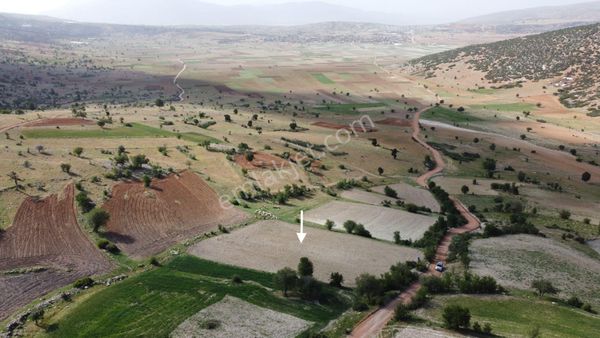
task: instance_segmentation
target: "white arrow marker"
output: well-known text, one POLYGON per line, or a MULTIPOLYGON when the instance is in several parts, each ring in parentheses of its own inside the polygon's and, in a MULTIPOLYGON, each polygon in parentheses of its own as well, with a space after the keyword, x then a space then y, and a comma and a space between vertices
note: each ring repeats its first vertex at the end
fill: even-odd
POLYGON ((301 210, 300 213, 300 231, 297 235, 300 242, 301 244, 306 236, 306 233, 304 233, 303 228, 303 210, 301 210))

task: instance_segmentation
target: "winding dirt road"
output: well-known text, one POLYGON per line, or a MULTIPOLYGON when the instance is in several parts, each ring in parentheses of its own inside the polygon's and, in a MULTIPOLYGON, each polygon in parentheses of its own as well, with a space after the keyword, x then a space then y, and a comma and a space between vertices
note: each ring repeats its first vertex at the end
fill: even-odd
MULTIPOLYGON (((378 337, 389 321, 393 318, 395 308, 401 303, 406 304, 410 302, 412 298, 422 285, 417 281, 411 285, 395 299, 384 306, 374 311, 357 324, 349 336, 358 338, 369 337, 378 337)), ((454 228, 450 229, 440 242, 436 251, 435 261, 446 261, 450 244, 453 236, 479 229, 480 225, 480 221, 472 214, 468 210, 458 199, 451 197, 451 199, 459 211, 468 222, 459 228, 454 228)), ((436 167, 417 178, 417 183, 424 188, 428 188, 428 181, 433 177, 442 173, 445 168, 445 163, 441 154, 435 149, 419 138, 420 130, 419 119, 423 110, 416 113, 413 118, 412 125, 413 131, 412 136, 413 140, 421 145, 431 153, 436 163, 436 167)), ((431 264, 427 275, 440 275, 440 272, 435 271, 434 264, 431 264)))
POLYGON ((181 70, 179 72, 174 78, 173 80, 173 84, 181 91, 179 95, 178 95, 180 103, 184 101, 184 97, 185 91, 177 82, 179 78, 183 73, 186 70, 187 66, 184 61, 183 61, 180 59, 177 61, 180 62, 183 66, 181 70))

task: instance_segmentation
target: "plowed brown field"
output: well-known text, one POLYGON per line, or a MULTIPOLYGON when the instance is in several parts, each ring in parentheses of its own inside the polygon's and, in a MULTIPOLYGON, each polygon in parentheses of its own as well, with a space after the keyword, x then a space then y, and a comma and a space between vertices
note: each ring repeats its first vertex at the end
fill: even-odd
POLYGON ((289 167, 289 163, 285 160, 279 157, 264 153, 256 152, 252 161, 251 162, 247 160, 244 154, 239 154, 234 157, 236 163, 245 169, 275 169, 289 167))
POLYGON ((111 199, 104 204, 103 208, 110 213, 106 236, 122 250, 135 258, 141 258, 156 254, 185 239, 204 232, 211 231, 217 228, 219 224, 226 225, 242 222, 247 216, 237 209, 225 209, 221 206, 217 194, 198 176, 190 171, 185 171, 179 174, 174 174, 164 179, 153 180, 150 188, 145 188, 141 182, 126 182, 117 184, 113 188, 111 199))
POLYGON ((11 312, 50 291, 68 284, 81 277, 107 272, 111 269, 112 263, 90 242, 77 223, 73 200, 74 188, 70 183, 61 196, 55 194, 43 199, 29 197, 24 200, 17 212, 11 227, 0 235, 0 271, 23 270, 34 267, 45 268, 37 272, 6 274, 0 274, 0 320, 6 318, 11 312))
POLYGON ((87 125, 91 125, 95 124, 94 121, 80 118, 46 118, 48 119, 43 119, 30 122, 23 125, 26 127, 35 127, 56 126, 70 126, 87 125))

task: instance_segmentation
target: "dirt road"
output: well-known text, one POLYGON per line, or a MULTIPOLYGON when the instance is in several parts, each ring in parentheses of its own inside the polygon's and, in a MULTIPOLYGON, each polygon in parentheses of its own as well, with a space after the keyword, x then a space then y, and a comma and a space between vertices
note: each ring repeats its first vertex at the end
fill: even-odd
MULTIPOLYGON (((349 337, 377 337, 390 320, 393 318, 394 311, 398 304, 402 303, 406 304, 410 302, 412 298, 422 285, 417 281, 392 301, 371 313, 355 327, 349 337)), ((477 230, 480 226, 479 220, 472 214, 468 210, 460 201, 455 198, 451 197, 456 207, 467 221, 462 227, 450 229, 440 243, 436 251, 435 261, 443 261, 445 264, 452 237, 459 234, 477 230)), ((413 130, 412 137, 414 141, 420 144, 430 152, 436 163, 436 167, 425 173, 417 179, 417 183, 423 187, 428 188, 427 184, 429 179, 442 173, 445 167, 445 163, 441 154, 424 141, 419 138, 420 129, 419 120, 422 111, 418 111, 413 118, 412 125, 413 130)), ((436 271, 432 263, 429 270, 426 274, 433 275, 439 275, 440 273, 436 271)))
POLYGON ((178 95, 180 103, 184 101, 184 97, 185 91, 177 82, 179 78, 184 71, 186 70, 187 66, 182 60, 178 60, 183 66, 181 70, 179 72, 174 78, 173 80, 173 84, 181 91, 179 95, 178 95))

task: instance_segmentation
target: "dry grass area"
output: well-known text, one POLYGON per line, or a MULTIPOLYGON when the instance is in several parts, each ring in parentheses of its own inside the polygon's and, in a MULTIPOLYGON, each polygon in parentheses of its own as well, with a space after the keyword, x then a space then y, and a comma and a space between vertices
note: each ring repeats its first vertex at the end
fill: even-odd
POLYGON ((551 281, 561 292, 561 296, 566 297, 573 295, 593 304, 600 305, 600 262, 557 241, 540 237, 525 235, 513 235, 473 241, 471 246, 472 270, 478 274, 493 276, 502 286, 523 289, 529 289, 533 280, 538 279, 545 279, 551 281))
POLYGON ((327 220, 332 220, 335 224, 335 229, 344 231, 343 223, 350 220, 363 224, 370 233, 375 238, 391 241, 393 240, 395 231, 399 231, 402 238, 415 240, 420 239, 426 230, 435 222, 436 218, 431 216, 427 216, 390 208, 346 202, 332 201, 320 207, 305 212, 305 220, 315 223, 324 225, 327 220))
POLYGON ((309 327, 312 323, 293 316, 260 307, 231 296, 225 296, 222 300, 200 311, 180 324, 169 336, 176 338, 186 338, 197 337, 216 338, 239 337, 253 337, 276 338, 295 337, 309 327), (207 321, 212 321, 217 324, 215 328, 207 328, 207 321))
POLYGON ((314 276, 320 280, 328 282, 331 272, 340 272, 344 277, 345 285, 354 285, 355 278, 362 273, 369 273, 377 275, 389 270, 390 266, 401 261, 414 260, 418 257, 422 257, 421 252, 413 248, 403 247, 359 237, 321 229, 305 228, 307 235, 302 245, 298 240, 296 234, 299 230, 299 226, 277 221, 261 221, 227 234, 201 241, 190 248, 190 253, 202 258, 253 269, 274 272, 285 267, 296 268, 301 257, 307 257, 314 263, 314 276))
MULTIPOLYGON (((414 204, 418 206, 422 206, 430 208, 433 212, 439 212, 440 208, 439 204, 432 194, 427 190, 404 183, 390 184, 389 187, 395 190, 398 194, 398 198, 405 201, 405 202, 414 204)), ((385 186, 379 186, 372 189, 372 190, 379 193, 383 194, 385 186)))
POLYGON ((434 177, 433 181, 440 186, 447 192, 450 194, 462 194, 461 189, 464 184, 469 188, 469 194, 481 195, 486 196, 496 196, 500 194, 491 188, 491 183, 498 183, 502 184, 507 183, 507 181, 484 179, 477 178, 477 183, 475 186, 473 183, 473 179, 452 177, 442 176, 434 177))
POLYGON ((246 215, 236 209, 226 209, 220 204, 218 195, 198 176, 191 171, 185 171, 180 174, 175 174, 161 180, 153 180, 149 188, 145 188, 141 182, 125 182, 117 184, 113 188, 112 196, 103 206, 111 215, 107 225, 106 237, 113 241, 126 253, 137 258, 146 257, 160 252, 172 245, 187 238, 198 234, 216 229, 219 224, 226 225, 239 223, 246 219, 246 215))

